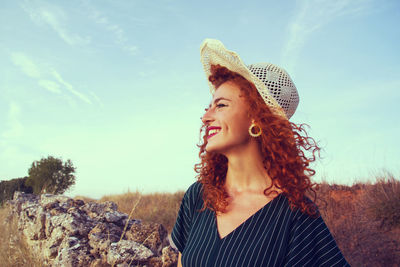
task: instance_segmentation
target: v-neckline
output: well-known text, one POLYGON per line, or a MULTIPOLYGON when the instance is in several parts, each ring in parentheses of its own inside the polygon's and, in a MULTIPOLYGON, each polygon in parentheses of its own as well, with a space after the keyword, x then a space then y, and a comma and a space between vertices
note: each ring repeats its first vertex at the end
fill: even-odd
POLYGON ((245 224, 253 218, 264 210, 267 206, 271 205, 272 202, 279 198, 282 194, 283 193, 279 193, 278 195, 268 202, 263 206, 251 215, 245 220, 235 228, 223 237, 221 237, 220 233, 219 233, 217 217, 215 211, 214 214, 214 227, 216 232, 217 238, 221 241, 229 237, 230 236, 240 228, 242 228, 244 224, 245 224))

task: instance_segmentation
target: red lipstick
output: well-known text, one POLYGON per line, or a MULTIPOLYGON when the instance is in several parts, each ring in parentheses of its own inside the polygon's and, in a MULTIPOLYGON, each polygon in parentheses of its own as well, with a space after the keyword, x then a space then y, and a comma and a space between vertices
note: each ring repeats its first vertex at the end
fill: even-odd
POLYGON ((218 130, 222 129, 220 127, 212 126, 211 126, 207 128, 207 139, 208 139, 215 135, 219 133, 219 131, 217 132, 215 132, 212 134, 211 135, 209 134, 210 130, 218 129, 218 130))

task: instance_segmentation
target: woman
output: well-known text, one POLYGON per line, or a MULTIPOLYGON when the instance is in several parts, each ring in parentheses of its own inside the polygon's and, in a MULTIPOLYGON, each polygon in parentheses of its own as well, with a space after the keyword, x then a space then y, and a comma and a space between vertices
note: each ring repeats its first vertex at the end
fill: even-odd
POLYGON ((315 204, 304 195, 310 191, 315 193, 310 178, 315 172, 309 166, 319 149, 312 138, 308 137, 303 128, 287 121, 293 114, 298 104, 298 96, 296 88, 286 72, 277 66, 265 63, 246 66, 236 53, 228 50, 217 40, 206 39, 201 46, 201 58, 210 86, 213 97, 211 104, 202 118, 204 134, 199 153, 201 161, 195 168, 198 180, 186 191, 171 237, 179 252, 178 266, 349 266, 319 214, 315 204), (308 150, 310 157, 304 155, 308 150))

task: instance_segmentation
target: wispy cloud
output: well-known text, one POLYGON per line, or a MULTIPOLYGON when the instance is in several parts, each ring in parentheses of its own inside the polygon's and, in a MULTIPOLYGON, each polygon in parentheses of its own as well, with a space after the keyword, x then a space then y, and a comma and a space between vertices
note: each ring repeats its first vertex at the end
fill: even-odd
POLYGON ((119 25, 111 21, 110 20, 107 16, 103 15, 100 11, 97 10, 92 7, 88 7, 92 15, 90 16, 93 20, 96 23, 104 26, 104 27, 107 31, 111 32, 114 37, 114 40, 117 45, 131 55, 136 55, 138 50, 138 47, 130 44, 124 29, 119 25))
POLYGON ((23 131, 23 127, 19 117, 20 117, 21 110, 19 105, 15 102, 11 102, 9 108, 7 116, 7 119, 8 129, 2 133, 2 137, 5 138, 9 138, 18 137, 22 135, 23 131))
POLYGON ((65 86, 66 89, 79 98, 83 101, 89 104, 92 104, 91 100, 82 93, 74 89, 74 87, 69 83, 65 81, 57 71, 53 70, 52 69, 51 73, 54 78, 61 84, 65 86))
POLYGON ((65 89, 72 94, 88 104, 92 104, 92 101, 84 94, 75 89, 70 83, 64 80, 60 74, 56 70, 45 67, 40 68, 36 63, 23 53, 12 53, 10 57, 15 66, 19 67, 22 72, 26 75, 36 80, 39 86, 45 89, 50 92, 59 94, 62 93, 62 89, 65 89))
POLYGON ((56 93, 61 93, 60 86, 59 84, 53 81, 49 80, 42 79, 38 81, 39 86, 40 86, 51 92, 56 93))
POLYGON ((20 67, 21 71, 30 77, 34 78, 38 78, 41 76, 40 72, 38 68, 28 57, 21 53, 12 53, 11 55, 11 59, 14 64, 15 65, 19 67, 20 67))
POLYGON ((25 1, 21 6, 34 22, 40 25, 44 24, 50 26, 57 34, 60 38, 70 45, 84 45, 90 43, 90 38, 81 36, 68 30, 67 27, 69 19, 67 15, 64 10, 56 6, 43 3, 40 4, 40 8, 38 5, 36 6, 30 2, 25 1))
POLYGON ((91 94, 94 99, 98 102, 101 107, 104 107, 104 104, 102 100, 92 91, 88 92, 91 94))
POLYGON ((298 55, 312 33, 318 30, 331 21, 339 17, 347 15, 360 15, 370 10, 372 0, 338 0, 334 1, 328 0, 304 0, 302 1, 298 1, 299 5, 299 11, 292 22, 288 26, 288 39, 283 49, 282 56, 283 63, 289 69, 293 69, 296 63, 298 55))

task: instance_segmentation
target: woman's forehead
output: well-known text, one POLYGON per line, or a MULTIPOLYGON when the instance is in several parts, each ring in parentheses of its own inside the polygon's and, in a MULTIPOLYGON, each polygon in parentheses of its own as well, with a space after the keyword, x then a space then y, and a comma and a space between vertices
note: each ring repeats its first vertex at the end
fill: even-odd
POLYGON ((244 101, 244 100, 241 96, 241 91, 239 87, 233 83, 227 84, 229 83, 225 83, 216 89, 216 90, 214 94, 208 107, 209 108, 213 105, 214 105, 220 101, 227 101, 233 103, 238 103, 238 104, 244 101))
POLYGON ((229 81, 220 85, 215 91, 213 95, 213 100, 221 97, 231 99, 238 98, 241 92, 240 88, 235 84, 233 82, 229 82, 229 81))

